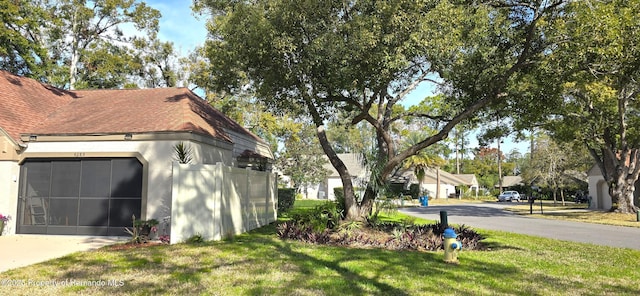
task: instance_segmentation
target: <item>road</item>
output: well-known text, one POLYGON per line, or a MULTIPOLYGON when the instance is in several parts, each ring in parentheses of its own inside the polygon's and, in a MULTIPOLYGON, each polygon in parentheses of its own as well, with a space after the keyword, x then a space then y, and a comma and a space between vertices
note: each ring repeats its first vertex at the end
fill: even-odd
POLYGON ((466 204, 438 205, 425 207, 405 208, 399 210, 403 213, 422 218, 440 221, 440 211, 446 211, 449 224, 464 224, 473 228, 508 231, 518 233, 568 241, 581 242, 607 246, 627 248, 640 250, 640 228, 594 224, 529 217, 525 215, 518 215, 502 209, 513 204, 507 203, 470 203, 466 204))

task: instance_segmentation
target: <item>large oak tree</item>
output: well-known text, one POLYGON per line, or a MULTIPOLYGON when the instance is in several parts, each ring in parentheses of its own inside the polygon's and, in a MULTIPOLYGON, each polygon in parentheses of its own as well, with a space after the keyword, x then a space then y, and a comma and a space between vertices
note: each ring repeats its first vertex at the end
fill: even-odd
POLYGON ((552 113, 556 115, 550 129, 557 138, 567 140, 577 139, 584 142, 609 186, 609 194, 618 203, 617 211, 625 213, 637 212, 638 208, 634 203, 635 184, 640 174, 640 16, 640 1, 626 1, 622 0, 604 1, 575 1, 568 7, 566 20, 557 32, 561 41, 554 53, 554 62, 549 65, 558 69, 558 81, 564 81, 564 91, 558 100, 563 104, 552 113))
POLYGON ((282 108, 307 114, 312 118, 323 151, 342 178, 348 219, 362 219, 368 215, 378 191, 393 171, 407 158, 447 137, 450 131, 461 121, 478 115, 488 108, 502 108, 512 98, 522 77, 537 67, 550 49, 546 32, 560 15, 564 1, 531 0, 453 1, 419 0, 359 1, 264 0, 245 1, 202 0, 195 3, 196 8, 209 11, 213 17, 209 27, 212 38, 206 44, 217 89, 231 92, 251 87, 258 97, 274 108, 282 108), (324 124, 338 110, 350 111, 352 124, 367 122, 375 131, 377 160, 372 181, 368 184, 362 201, 356 201, 350 174, 327 138, 324 124), (436 83, 446 95, 450 107, 445 110, 435 109, 424 112, 398 111, 397 105, 421 83, 436 83), (397 149, 390 128, 394 122, 417 117, 431 120, 436 131, 406 149, 397 149), (437 73, 441 79, 432 81, 433 73, 437 73))

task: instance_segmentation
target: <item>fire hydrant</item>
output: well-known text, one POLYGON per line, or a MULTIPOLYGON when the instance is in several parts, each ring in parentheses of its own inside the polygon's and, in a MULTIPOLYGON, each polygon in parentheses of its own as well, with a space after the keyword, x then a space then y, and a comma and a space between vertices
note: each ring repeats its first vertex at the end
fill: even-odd
POLYGON ((444 232, 444 250, 445 252, 444 261, 448 263, 458 263, 458 251, 462 249, 462 243, 456 240, 457 236, 456 232, 451 228, 447 228, 444 232))

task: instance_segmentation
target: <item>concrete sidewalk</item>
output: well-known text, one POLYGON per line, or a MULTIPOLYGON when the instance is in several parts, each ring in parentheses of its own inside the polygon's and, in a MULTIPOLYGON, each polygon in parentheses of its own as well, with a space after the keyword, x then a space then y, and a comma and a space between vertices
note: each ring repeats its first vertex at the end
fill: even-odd
POLYGON ((97 249, 104 246, 128 240, 128 237, 109 237, 87 236, 38 235, 11 235, 7 236, 0 236, 0 273, 7 270, 25 266, 64 256, 76 252, 97 249))

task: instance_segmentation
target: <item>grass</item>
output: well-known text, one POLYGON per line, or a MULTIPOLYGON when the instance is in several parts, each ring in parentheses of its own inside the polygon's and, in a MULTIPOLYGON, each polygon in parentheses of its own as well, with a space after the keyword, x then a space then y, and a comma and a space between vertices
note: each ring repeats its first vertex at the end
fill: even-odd
POLYGON ((587 210, 587 204, 575 204, 569 201, 564 205, 558 202, 554 204, 553 201, 544 201, 542 204, 542 214, 540 210, 540 203, 536 202, 533 207, 533 214, 530 214, 530 207, 528 203, 525 203, 505 209, 520 214, 540 218, 563 220, 592 223, 621 226, 636 227, 640 228, 640 222, 637 222, 637 214, 628 214, 590 210, 587 210))
MULTIPOLYGON (((485 237, 490 251, 462 251, 459 256, 460 265, 444 264, 442 252, 402 252, 372 249, 354 249, 303 244, 295 241, 283 241, 276 237, 274 224, 225 241, 190 244, 167 245, 116 251, 105 248, 96 251, 75 253, 55 260, 0 273, 0 295, 49 295, 53 294, 132 295, 164 294, 173 295, 193 294, 226 295, 640 295, 640 251, 567 242, 503 232, 479 230, 485 237), (6 286, 6 280, 39 282, 47 280, 59 283, 83 283, 79 281, 112 281, 112 286, 65 285, 20 286, 6 286)), ((385 219, 407 219, 403 214, 385 214, 385 219)), ((296 203, 296 209, 301 209, 312 205, 296 203)))

